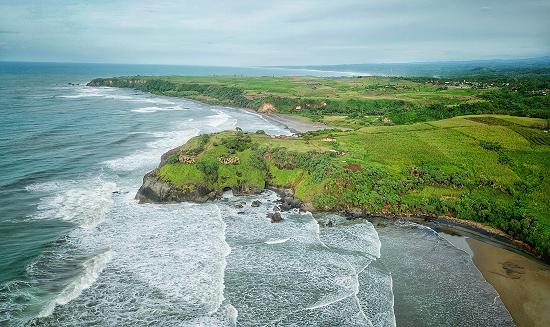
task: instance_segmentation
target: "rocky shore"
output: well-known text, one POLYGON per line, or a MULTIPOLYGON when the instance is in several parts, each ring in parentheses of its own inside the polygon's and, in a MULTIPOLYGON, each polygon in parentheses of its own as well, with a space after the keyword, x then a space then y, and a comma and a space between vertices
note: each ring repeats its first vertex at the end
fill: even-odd
MULTIPOLYGON (((403 219, 438 229, 444 228, 451 229, 472 234, 490 241, 504 247, 510 247, 550 263, 550 258, 544 256, 533 247, 522 241, 515 239, 501 230, 473 221, 464 220, 446 216, 424 215, 403 213, 398 215, 381 212, 367 212, 361 208, 350 208, 336 212, 352 219, 362 219, 375 220, 379 219, 388 220, 394 220, 403 219)), ((167 203, 190 202, 202 203, 220 198, 224 192, 229 191, 238 196, 243 195, 260 194, 265 189, 242 186, 245 184, 238 183, 222 189, 209 189, 205 184, 197 183, 191 187, 177 187, 162 180, 158 173, 162 167, 168 163, 170 157, 178 154, 183 146, 168 151, 161 156, 161 161, 158 167, 144 176, 142 185, 139 189, 135 197, 141 203, 167 203)), ((323 212, 310 203, 303 203, 293 194, 293 190, 288 188, 282 188, 278 185, 271 185, 269 179, 265 180, 265 188, 274 191, 280 195, 279 205, 267 216, 274 222, 282 221, 278 212, 296 208, 302 210, 313 212, 323 212)))

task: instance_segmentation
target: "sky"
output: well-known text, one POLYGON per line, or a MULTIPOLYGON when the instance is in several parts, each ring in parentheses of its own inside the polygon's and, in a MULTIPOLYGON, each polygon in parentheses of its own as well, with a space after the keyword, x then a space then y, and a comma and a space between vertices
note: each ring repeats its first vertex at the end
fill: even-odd
POLYGON ((550 55, 550 0, 279 0, 239 0, 221 1, 205 0, 181 1, 103 0, 88 1, 62 0, 0 0, 0 60, 21 61, 88 62, 236 66, 279 65, 306 65, 468 60, 500 58, 504 59, 537 57, 550 55))

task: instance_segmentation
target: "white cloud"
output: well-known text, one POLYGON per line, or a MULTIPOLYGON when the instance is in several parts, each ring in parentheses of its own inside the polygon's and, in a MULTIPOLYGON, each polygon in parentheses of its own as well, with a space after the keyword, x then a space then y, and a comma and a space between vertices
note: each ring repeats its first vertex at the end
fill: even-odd
POLYGON ((0 41, 11 45, 0 53, 0 59, 74 61, 237 65, 320 64, 430 60, 452 60, 503 57, 525 57, 550 54, 550 6, 543 1, 485 0, 481 1, 427 0, 389 0, 385 1, 363 0, 289 0, 271 1, 235 0, 224 2, 211 0, 191 1, 150 1, 140 0, 96 1, 92 2, 68 0, 40 1, 23 0, 14 2, 0 0, 0 30, 18 33, 0 33, 0 41))

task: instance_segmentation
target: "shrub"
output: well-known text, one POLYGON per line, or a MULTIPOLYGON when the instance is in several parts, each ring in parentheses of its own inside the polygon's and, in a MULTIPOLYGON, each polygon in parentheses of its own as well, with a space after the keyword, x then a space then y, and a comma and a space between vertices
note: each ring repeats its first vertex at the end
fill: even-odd
POLYGON ((208 160, 210 161, 199 161, 196 165, 198 170, 202 172, 208 182, 214 183, 217 181, 218 177, 219 163, 216 161, 212 161, 208 160))
POLYGON ((179 162, 178 156, 174 154, 175 155, 171 155, 167 160, 167 163, 170 164, 175 164, 179 162))
POLYGON ((499 157, 498 159, 499 163, 503 164, 507 164, 511 161, 510 157, 506 154, 502 152, 499 152, 499 157))
POLYGON ((481 140, 480 142, 480 146, 487 150, 491 151, 495 151, 497 152, 501 150, 502 148, 502 146, 498 143, 489 141, 481 140))
POLYGON ((262 153, 258 152, 260 151, 254 151, 250 158, 250 163, 252 166, 253 167, 263 171, 267 170, 267 168, 265 160, 262 153))
POLYGON ((200 154, 200 153, 204 151, 205 148, 208 143, 210 137, 209 134, 201 134, 199 137, 199 143, 195 146, 191 148, 184 151, 185 154, 194 155, 200 154))
POLYGON ((242 129, 238 128, 237 129, 234 135, 223 139, 222 142, 229 150, 231 153, 243 151, 249 148, 251 143, 251 139, 249 135, 245 133, 243 133, 242 129))

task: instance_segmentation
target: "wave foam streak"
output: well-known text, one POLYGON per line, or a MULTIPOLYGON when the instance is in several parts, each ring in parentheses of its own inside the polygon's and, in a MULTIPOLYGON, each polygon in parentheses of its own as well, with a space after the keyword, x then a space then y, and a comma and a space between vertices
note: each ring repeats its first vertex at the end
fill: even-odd
MULTIPOLYGON (((233 250, 229 256, 225 275, 226 297, 239 312, 238 326, 317 326, 321 325, 348 326, 394 326, 393 311, 393 298, 388 283, 370 283, 368 287, 383 287, 384 291, 377 292, 363 289, 358 278, 379 255, 380 242, 371 224, 365 223, 347 232, 338 228, 325 228, 319 231, 319 226, 310 214, 294 212, 284 214, 285 221, 275 225, 266 219, 266 212, 274 206, 277 196, 271 192, 265 192, 262 197, 263 204, 258 208, 251 208, 249 204, 239 210, 245 213, 240 215, 233 206, 244 198, 224 198, 225 204, 220 204, 227 226, 227 241, 233 250)), ((391 277, 385 274, 384 281, 391 281, 391 277)), ((252 201, 252 197, 243 199, 252 201)))

